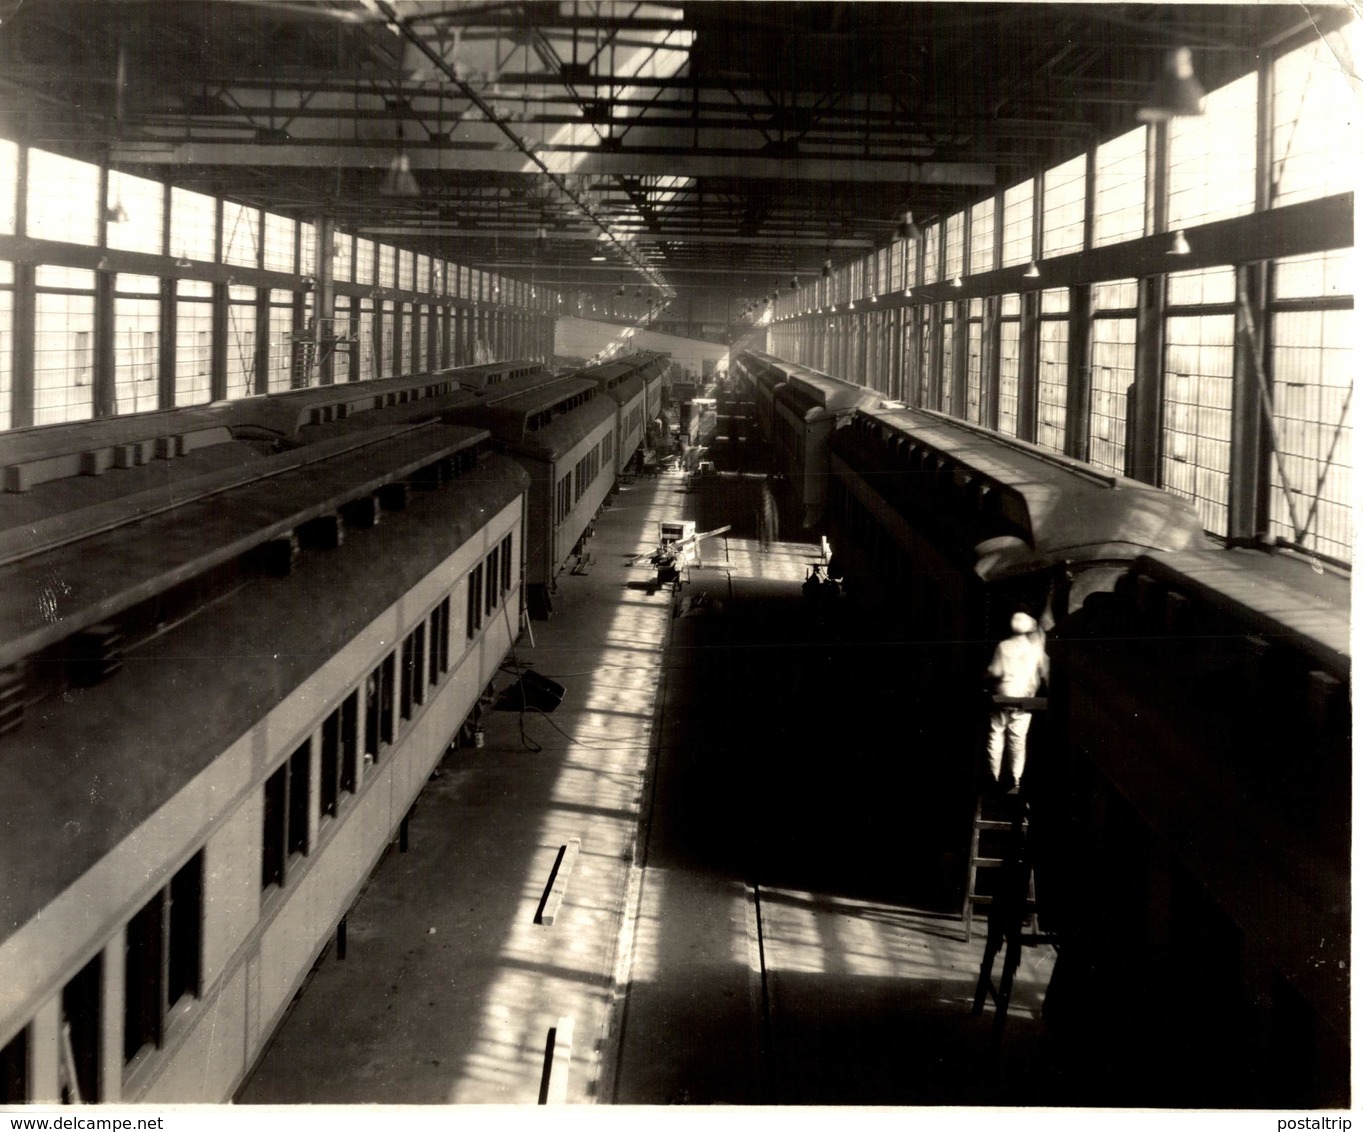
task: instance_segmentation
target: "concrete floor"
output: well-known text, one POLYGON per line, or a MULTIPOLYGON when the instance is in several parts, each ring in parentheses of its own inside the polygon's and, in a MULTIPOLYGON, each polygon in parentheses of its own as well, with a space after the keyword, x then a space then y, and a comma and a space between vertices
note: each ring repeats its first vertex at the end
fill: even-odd
POLYGON ((990 1054, 991 1019, 970 1014, 984 932, 967 945, 959 917, 961 785, 960 761, 932 748, 931 729, 896 727, 901 661, 895 645, 843 633, 811 612, 798 590, 817 549, 795 540, 761 548, 752 529, 758 481, 727 475, 695 482, 668 476, 625 484, 596 524, 587 574, 560 576, 554 615, 518 644, 515 661, 565 685, 563 703, 551 714, 487 711, 485 747, 453 750, 421 796, 411 822, 409 851, 388 854, 348 917, 346 958, 327 951, 239 1098, 242 1103, 535 1104, 546 1090, 546 1053, 571 1020, 573 1038, 565 1098, 570 1103, 1051 1104, 1063 1085, 1047 1067, 1038 1011, 1054 955, 1049 947, 1027 947, 1000 1057, 990 1054), (695 518, 701 531, 731 521, 734 530, 702 545, 705 561, 674 594, 654 587, 652 569, 628 561, 654 546, 658 519, 695 518), (553 925, 535 922, 561 850, 581 844, 553 925))

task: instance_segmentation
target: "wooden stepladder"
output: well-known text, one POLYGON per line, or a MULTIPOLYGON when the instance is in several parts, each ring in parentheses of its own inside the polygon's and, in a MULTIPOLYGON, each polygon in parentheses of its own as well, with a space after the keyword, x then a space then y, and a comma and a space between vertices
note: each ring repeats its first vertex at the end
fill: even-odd
MULTIPOLYGON (((1015 843, 1025 845, 1028 829, 1027 804, 1018 794, 989 795, 983 794, 978 797, 973 820, 966 891, 962 912, 967 944, 972 940, 974 910, 976 906, 989 907, 995 902, 995 891, 1002 876, 1001 872, 1015 843)), ((1030 867, 1027 871, 1025 892, 1030 916, 1034 918, 1035 898, 1030 867)))
MULTIPOLYGON (((977 901, 989 905, 987 936, 973 1006, 974 1015, 982 1014, 986 997, 992 997, 996 1010, 993 1031, 993 1042, 996 1053, 1000 1046, 1015 976, 1020 964, 1025 921, 1034 936, 1036 931, 1036 904, 1030 852, 1028 847, 1026 803, 1015 795, 1005 795, 1006 803, 1012 803, 1012 811, 1001 815, 991 809, 992 817, 982 818, 983 803, 977 807, 975 842, 986 832, 997 836, 996 858, 989 863, 994 870, 992 894, 977 901), (993 965, 1000 950, 1004 951, 1003 967, 997 985, 993 980, 993 965), (985 822, 989 828, 980 829, 985 822)), ((967 919, 967 940, 970 931, 967 919)), ((972 847, 972 862, 976 852, 972 847)))

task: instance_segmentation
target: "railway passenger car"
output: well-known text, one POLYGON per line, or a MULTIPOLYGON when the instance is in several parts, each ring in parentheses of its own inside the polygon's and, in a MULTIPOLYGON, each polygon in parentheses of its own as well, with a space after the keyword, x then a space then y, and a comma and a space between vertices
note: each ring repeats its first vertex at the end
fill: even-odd
MULTIPOLYGON (((146 463, 111 467, 101 475, 53 475, 22 493, 0 494, 0 667, 0 967, 0 1055, 5 1100, 167 1102, 230 1099, 509 648, 520 617, 520 559, 528 476, 513 460, 494 452, 487 431, 435 422, 368 429, 354 423, 323 441, 281 449, 273 433, 235 437, 225 428, 193 445, 166 444, 146 463)), ((157 422, 168 437, 198 435, 203 412, 192 410, 157 422)), ((36 459, 39 437, 24 439, 36 459)))
POLYGON ((543 619, 553 610, 551 598, 557 575, 581 543, 616 481, 614 452, 616 405, 593 379, 574 376, 546 380, 537 377, 512 380, 485 392, 475 403, 459 406, 447 414, 448 419, 489 429, 499 450, 516 459, 530 474, 524 562, 528 606, 532 616, 543 619))
POLYGON ((773 368, 785 374, 786 382, 775 389, 769 439, 778 468, 784 476, 791 497, 788 501, 802 527, 809 528, 821 521, 826 506, 830 467, 829 441, 834 430, 849 423, 856 408, 876 406, 881 398, 868 389, 799 366, 777 361, 773 368))
POLYGON ((834 546, 854 573, 856 587, 870 600, 898 613, 905 623, 941 642, 972 642, 975 653, 1005 633, 1009 616, 1019 605, 1054 620, 1080 605, 1087 593, 1112 588, 1130 561, 1144 552, 1189 550, 1207 545, 1198 515, 1185 501, 1143 483, 1098 471, 1089 465, 932 411, 886 405, 857 409, 849 426, 833 432, 830 441, 830 528, 834 546))
POLYGON ((7 431, 0 449, 0 466, 4 492, 25 492, 46 481, 77 476, 100 476, 112 469, 129 468, 215 446, 235 436, 272 434, 282 439, 294 437, 300 428, 353 419, 359 414, 386 408, 390 417, 416 418, 435 415, 438 405, 468 398, 461 390, 487 388, 514 377, 529 381, 546 376, 540 363, 511 361, 361 382, 333 384, 234 399, 205 405, 7 431), (392 411, 399 406, 412 406, 400 414, 392 411))
POLYGON ((1351 753, 1349 579, 1344 571, 1289 551, 1243 547, 1153 553, 1136 558, 1111 592, 1094 593, 1052 634, 1051 789, 1069 808, 1037 879, 1052 883, 1061 955, 1047 1014, 1055 1030, 1086 1049, 1095 1084, 1131 1077, 1160 1083, 1156 1102, 1170 1105, 1349 1106, 1351 753))
POLYGON ((644 442, 650 420, 647 411, 649 382, 653 382, 660 389, 661 373, 667 362, 661 354, 639 353, 608 361, 579 371, 576 376, 596 381, 604 394, 617 404, 617 417, 615 429, 613 472, 618 476, 644 442))
POLYGON ((741 356, 735 367, 742 383, 748 388, 755 410, 755 425, 763 437, 770 438, 773 434, 776 391, 786 383, 788 376, 780 359, 768 354, 752 352, 741 356))
MULTIPOLYGON (((1141 483, 1098 472, 1089 466, 930 411, 899 407, 857 408, 850 425, 832 432, 828 534, 849 593, 883 621, 886 639, 912 641, 899 678, 933 712, 918 722, 914 757, 922 772, 944 791, 937 819, 946 853, 964 853, 983 758, 989 709, 984 676, 995 643, 1007 634, 1011 613, 1023 607, 1049 628, 1092 593, 1111 589, 1136 556, 1155 551, 1182 551, 1206 545, 1200 518, 1185 501, 1141 483)), ((1044 715, 1028 741, 1033 750, 1047 730, 1044 715)))

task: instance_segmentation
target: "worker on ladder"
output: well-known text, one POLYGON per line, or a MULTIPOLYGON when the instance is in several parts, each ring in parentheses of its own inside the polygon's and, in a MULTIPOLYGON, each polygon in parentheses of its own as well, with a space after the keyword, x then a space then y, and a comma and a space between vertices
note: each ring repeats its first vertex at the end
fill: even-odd
POLYGON ((999 642, 987 671, 988 678, 992 681, 995 701, 991 713, 987 752, 989 774, 992 782, 1006 790, 1016 789, 1020 785, 1025 765, 1027 736, 1032 717, 1032 708, 1005 702, 1033 698, 1049 675, 1049 662, 1045 648, 1045 632, 1030 614, 1020 609, 1011 616, 1010 635, 999 642))

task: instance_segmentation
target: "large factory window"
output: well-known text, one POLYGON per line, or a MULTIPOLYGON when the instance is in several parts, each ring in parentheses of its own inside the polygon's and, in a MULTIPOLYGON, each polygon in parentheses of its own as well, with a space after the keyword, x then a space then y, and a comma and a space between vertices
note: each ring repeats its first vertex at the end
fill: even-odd
POLYGON ((354 282, 358 284, 373 285, 375 281, 375 245, 373 241, 360 238, 356 238, 354 248, 354 282))
POLYGON ((1352 558, 1354 539, 1351 504, 1353 451, 1351 401, 1355 314, 1348 293, 1351 252, 1342 251, 1281 261, 1277 266, 1272 316, 1273 423, 1283 457, 1283 467, 1271 462, 1270 530, 1292 543, 1346 560, 1352 558))
POLYGON ((1134 380, 1136 328, 1136 281, 1094 284, 1092 294, 1095 315, 1092 330, 1091 360, 1092 388, 1089 428, 1090 440, 1089 463, 1116 474, 1124 474, 1127 424, 1127 393, 1134 380))
POLYGON ((206 282, 193 280, 180 280, 177 284, 176 311, 175 404, 179 406, 207 403, 211 398, 210 369, 211 365, 212 285, 206 282))
POLYGON ((171 192, 171 223, 170 236, 171 244, 166 253, 206 262, 214 262, 216 255, 216 201, 214 197, 174 187, 171 192))
POLYGON ((30 147, 28 152, 27 225, 25 235, 33 238, 88 246, 96 244, 98 235, 99 171, 97 166, 30 147))
POLYGON ((396 363, 395 346, 396 314, 393 300, 382 300, 380 306, 381 355, 378 376, 382 378, 397 376, 395 368, 396 363))
POLYGON ((942 412, 954 415, 961 409, 954 402, 954 383, 952 379, 955 352, 957 348, 956 338, 957 322, 954 317, 955 303, 947 302, 936 305, 941 326, 940 343, 940 355, 934 368, 938 392, 938 407, 942 412))
POLYGON ((1043 176, 1042 253, 1044 257, 1054 257, 1083 249, 1083 240, 1086 179, 1086 158, 1083 154, 1047 171, 1043 176))
POLYGON ((353 282, 356 261, 355 252, 355 236, 342 232, 338 232, 333 235, 332 248, 333 259, 332 263, 333 279, 337 282, 353 282))
POLYGON ((224 200, 222 208, 223 235, 222 242, 222 262, 249 267, 260 266, 261 246, 261 215, 259 209, 224 200))
POLYGON ((226 363, 226 385, 228 399, 250 396, 256 389, 257 350, 256 345, 256 289, 248 286, 233 285, 228 288, 226 363))
POLYGON ((969 269, 972 274, 986 272, 994 269, 995 197, 991 197, 973 206, 970 213, 971 218, 970 243, 971 248, 969 269))
POLYGON ((18 146, 15 142, 0 138, 0 234, 10 235, 15 234, 18 173, 18 146))
POLYGON ((93 392, 94 273, 90 271, 43 265, 36 272, 34 362, 34 424, 50 424, 89 419, 93 416, 93 392))
POLYGON ((7 261, 0 261, 0 429, 8 429, 11 425, 11 402, 13 378, 12 360, 13 356, 13 264, 7 261))
POLYGON ((949 217, 946 223, 945 256, 943 271, 943 279, 952 280, 964 273, 964 264, 965 213, 956 213, 949 217))
POLYGON ((110 208, 120 207, 128 219, 120 222, 110 221, 106 230, 106 243, 109 248, 157 254, 163 253, 163 220, 166 198, 166 187, 159 182, 138 177, 116 170, 109 170, 107 196, 110 208))
MULTIPOLYGON (((334 303, 334 330, 338 338, 344 340, 354 332, 351 322, 351 297, 346 295, 336 295, 334 303)), ((353 379, 352 358, 352 346, 340 346, 331 352, 332 372, 333 383, 343 383, 353 379)))
POLYGON ((1193 501, 1207 529, 1218 534, 1227 534, 1233 350, 1234 325, 1232 315, 1171 317, 1166 320, 1164 461, 1162 475, 1164 488, 1193 501))
POLYGON ((115 282, 114 327, 114 387, 116 411, 121 414, 152 410, 158 407, 158 372, 160 315, 159 282, 155 277, 118 274, 115 282))
POLYGON ((966 420, 976 423, 982 422, 983 324, 984 299, 970 299, 968 308, 966 376, 967 380, 966 420))
MULTIPOLYGON (((270 392, 286 391, 294 386, 292 333, 293 327, 293 293, 286 290, 277 289, 269 291, 268 325, 269 329, 268 356, 268 388, 270 392)), ((299 380, 304 380, 304 375, 300 375, 299 380)))
POLYGON ((926 229, 923 237, 924 249, 922 281, 925 285, 938 282, 940 278, 939 269, 939 261, 940 227, 936 223, 926 229))
POLYGON ((396 316, 400 329, 398 336, 397 356, 394 372, 395 376, 417 372, 419 368, 414 355, 414 324, 419 308, 410 303, 399 303, 396 316))
POLYGON ((998 428, 1005 435, 1016 436, 1018 424, 1018 393, 1020 350, 1020 295, 1002 295, 1000 305, 999 383, 998 428))
POLYGON ((1257 97, 1257 74, 1253 72, 1207 95, 1204 116, 1175 116, 1169 123, 1168 198, 1168 220, 1170 227, 1183 227, 1245 214, 1254 209, 1255 193, 1257 97))
POLYGON ((1140 126, 1098 147, 1095 165, 1093 236, 1094 246, 1102 246, 1137 238, 1144 235, 1146 179, 1146 126, 1140 126))
POLYGON ((128 924, 125 933, 124 1026, 124 1061, 130 1062, 147 1047, 158 1048, 164 1044, 167 1012, 186 996, 197 997, 200 992, 202 923, 203 857, 201 850, 173 876, 169 885, 156 893, 128 924))
POLYGON ((1068 311, 1068 291, 1058 288, 1042 292, 1038 384, 1038 419, 1036 444, 1057 452, 1063 452, 1065 435, 1069 332, 1068 311))
MULTIPOLYGON (((272 213, 266 212, 263 218, 264 247, 263 252, 263 265, 266 269, 283 272, 293 272, 295 264, 295 241, 298 224, 293 219, 272 213)), ((305 272, 310 268, 305 266, 301 269, 305 272)))
POLYGON ((301 221, 298 226, 298 271, 303 274, 318 275, 317 240, 317 225, 301 221))
POLYGON ((1363 24, 1355 19, 1339 30, 1314 38, 1306 45, 1281 57, 1273 63, 1271 201, 1276 206, 1356 188, 1357 164, 1343 156, 1351 149, 1357 153, 1356 126, 1353 146, 1341 144, 1342 108, 1358 106, 1357 76, 1347 64, 1363 58, 1363 24))
POLYGON ((1002 252, 1002 267, 1026 263, 1033 258, 1033 182, 1029 179, 1006 190, 1004 194, 1002 252))
POLYGON ((375 377, 377 370, 377 360, 375 354, 375 314, 374 299, 367 297, 359 299, 359 306, 356 331, 357 337, 352 349, 352 380, 368 380, 375 377))

